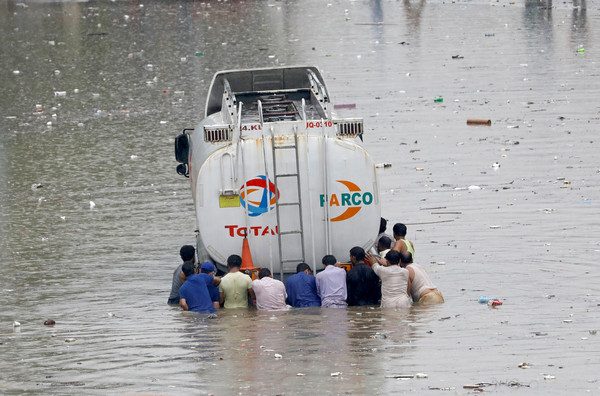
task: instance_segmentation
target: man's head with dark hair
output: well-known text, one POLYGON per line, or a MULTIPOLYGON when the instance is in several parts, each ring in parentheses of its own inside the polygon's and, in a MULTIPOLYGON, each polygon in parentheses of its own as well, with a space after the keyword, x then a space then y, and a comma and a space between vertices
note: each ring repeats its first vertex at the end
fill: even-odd
POLYGON ((195 258, 195 249, 193 246, 189 245, 185 245, 181 247, 180 251, 180 255, 181 259, 185 262, 190 261, 195 258))
POLYGON ((401 253, 395 250, 391 250, 386 254, 385 258, 390 264, 391 265, 398 265, 401 259, 401 253))
POLYGON ((412 255, 410 252, 406 251, 401 253, 401 262, 402 266, 405 266, 414 262, 413 261, 412 255))
POLYGON ((363 248, 358 246, 354 246, 350 251, 351 260, 353 256, 358 262, 364 261, 365 257, 365 252, 363 248))
POLYGON ((387 220, 382 217, 381 216, 380 223, 379 233, 382 233, 386 231, 387 225, 387 220))
POLYGON ((325 255, 322 260, 322 264, 326 266, 329 265, 334 265, 337 261, 337 259, 332 255, 325 255))
POLYGON ((304 272, 307 270, 310 272, 311 270, 310 266, 306 263, 302 262, 303 263, 299 263, 296 268, 297 273, 304 272))
POLYGON ((377 245, 378 250, 381 251, 388 249, 392 248, 391 247, 392 242, 390 238, 386 236, 381 236, 383 237, 379 238, 377 245))
POLYGON ((258 271, 258 275, 259 279, 263 279, 262 278, 271 276, 271 271, 267 268, 262 268, 258 271))
POLYGON ((400 223, 396 223, 393 227, 393 232, 395 236, 401 237, 405 237, 407 232, 407 228, 404 224, 400 223))
POLYGON ((238 255, 233 254, 235 255, 230 255, 227 260, 227 263, 228 267, 233 268, 240 268, 242 264, 242 258, 238 255))
POLYGON ((185 276, 186 278, 194 274, 195 268, 194 264, 190 262, 187 262, 183 264, 182 268, 182 272, 185 276))

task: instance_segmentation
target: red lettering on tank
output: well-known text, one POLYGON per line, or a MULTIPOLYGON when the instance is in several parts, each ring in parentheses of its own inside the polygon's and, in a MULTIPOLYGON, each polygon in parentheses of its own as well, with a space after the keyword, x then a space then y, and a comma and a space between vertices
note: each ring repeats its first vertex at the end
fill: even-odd
POLYGON ((239 226, 233 225, 225 225, 225 228, 229 230, 229 235, 230 237, 234 237, 235 236, 234 231, 235 233, 235 229, 239 226))
POLYGON ((259 235, 259 230, 263 227, 258 226, 254 226, 249 228, 253 231, 254 231, 254 235, 257 236, 259 235))
POLYGON ((242 237, 246 237, 247 235, 247 228, 245 227, 240 227, 237 232, 237 235, 242 237))

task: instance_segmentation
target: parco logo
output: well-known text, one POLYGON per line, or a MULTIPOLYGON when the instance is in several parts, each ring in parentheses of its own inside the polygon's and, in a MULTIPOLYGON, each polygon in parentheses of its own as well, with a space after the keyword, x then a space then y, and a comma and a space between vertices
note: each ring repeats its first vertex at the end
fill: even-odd
POLYGON ((356 215, 361 209, 364 206, 372 204, 373 200, 373 194, 370 192, 364 192, 355 184, 349 181, 343 180, 336 180, 349 190, 349 193, 333 194, 328 198, 323 194, 320 195, 320 206, 323 207, 327 202, 330 207, 346 207, 345 211, 339 215, 329 220, 332 222, 344 221, 356 215))

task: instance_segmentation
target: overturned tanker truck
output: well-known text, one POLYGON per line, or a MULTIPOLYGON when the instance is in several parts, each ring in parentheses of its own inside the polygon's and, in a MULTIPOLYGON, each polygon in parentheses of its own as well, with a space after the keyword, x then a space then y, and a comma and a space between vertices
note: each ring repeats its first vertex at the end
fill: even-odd
POLYGON ((363 133, 363 120, 359 118, 338 118, 320 72, 316 67, 302 66, 223 71, 216 73, 210 86, 203 120, 194 129, 185 129, 175 140, 175 155, 178 162, 177 173, 190 178, 197 223, 198 261, 212 261, 221 270, 226 271, 226 258, 232 254, 247 255, 249 249, 255 267, 269 268, 274 275, 283 278, 294 272, 298 263, 307 262, 316 273, 325 254, 334 254, 339 261, 348 260, 348 251, 354 246, 361 246, 367 250, 373 245, 380 225, 380 204, 375 165, 370 156, 359 144, 363 133))

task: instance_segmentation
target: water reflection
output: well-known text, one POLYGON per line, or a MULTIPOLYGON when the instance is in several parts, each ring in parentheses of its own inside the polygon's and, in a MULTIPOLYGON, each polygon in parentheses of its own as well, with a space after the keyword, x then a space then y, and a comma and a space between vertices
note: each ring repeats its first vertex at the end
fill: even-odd
POLYGON ((417 38, 420 32, 420 27, 422 18, 422 14, 425 8, 426 4, 426 0, 413 1, 409 0, 405 0, 403 1, 406 18, 408 23, 409 31, 414 34, 417 38))
POLYGON ((570 40, 572 46, 587 46, 588 40, 587 12, 586 0, 574 0, 573 3, 572 17, 571 34, 570 40))

